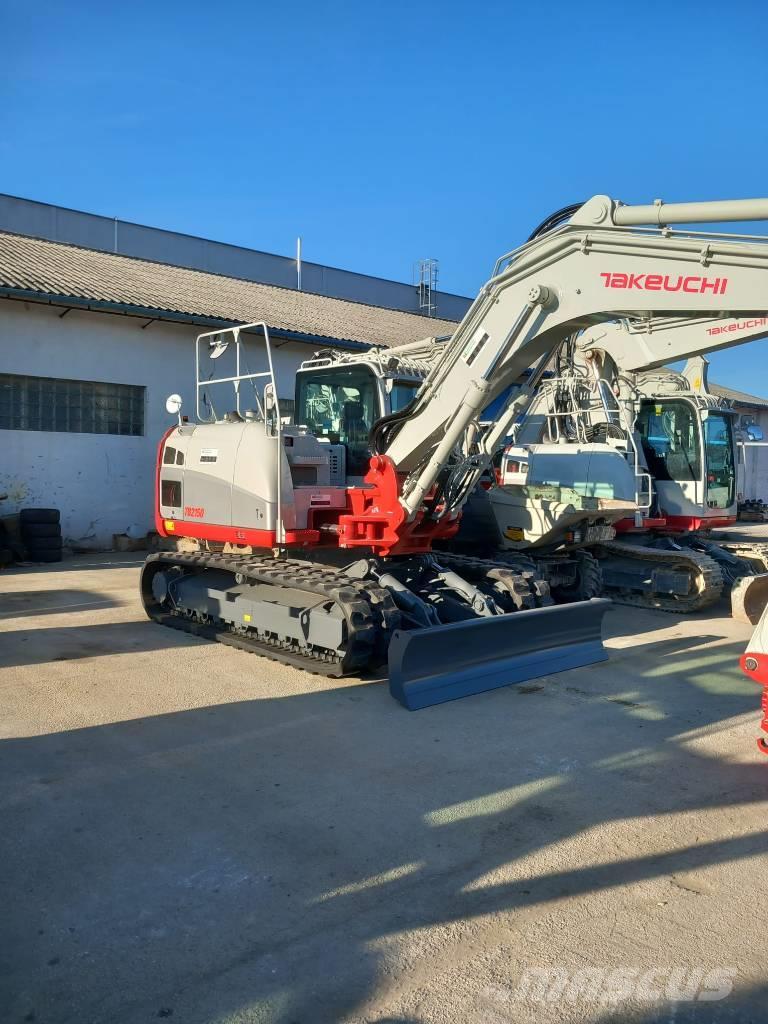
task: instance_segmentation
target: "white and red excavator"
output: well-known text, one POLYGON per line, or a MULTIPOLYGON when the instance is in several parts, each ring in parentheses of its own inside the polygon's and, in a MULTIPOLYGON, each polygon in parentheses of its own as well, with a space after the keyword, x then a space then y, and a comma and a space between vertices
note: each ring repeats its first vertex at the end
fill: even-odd
MULTIPOLYGON (((157 466, 156 525, 161 536, 194 539, 196 551, 152 554, 142 570, 142 596, 149 616, 159 622, 331 675, 359 674, 388 661, 390 690, 406 707, 417 708, 604 658, 599 625, 608 602, 595 599, 554 606, 547 585, 526 553, 479 559, 433 548, 458 533, 463 507, 562 344, 599 325, 671 317, 693 320, 762 316, 768 282, 768 239, 670 230, 669 224, 768 219, 768 199, 632 207, 598 195, 549 219, 523 247, 502 259, 452 337, 370 352, 358 358, 331 355, 308 362, 297 375, 294 426, 282 422, 267 325, 253 324, 200 336, 196 345, 197 423, 185 422, 174 399, 167 408, 180 416, 160 442, 157 466), (487 422, 482 413, 532 366, 529 383, 487 422), (260 335, 264 368, 252 372, 254 334, 260 335), (209 360, 232 359, 230 369, 218 373, 209 360)), ((610 528, 634 503, 605 497, 598 519, 610 528)))
POLYGON ((710 532, 737 523, 737 437, 730 403, 708 391, 705 353, 768 337, 768 315, 756 317, 702 320, 677 317, 625 318, 613 324, 591 327, 568 341, 556 355, 554 375, 544 380, 530 401, 513 443, 499 457, 498 480, 507 485, 490 493, 501 548, 531 551, 546 577, 554 578, 545 557, 580 552, 582 574, 572 591, 588 597, 587 586, 620 602, 682 612, 698 610, 716 602, 723 591, 730 592, 734 616, 754 624, 768 598, 768 545, 710 532), (612 523, 619 539, 601 527, 600 508, 621 500, 635 507, 633 513, 612 523), (682 372, 672 371, 663 364, 689 358, 682 372), (586 518, 590 502, 598 508, 586 518))

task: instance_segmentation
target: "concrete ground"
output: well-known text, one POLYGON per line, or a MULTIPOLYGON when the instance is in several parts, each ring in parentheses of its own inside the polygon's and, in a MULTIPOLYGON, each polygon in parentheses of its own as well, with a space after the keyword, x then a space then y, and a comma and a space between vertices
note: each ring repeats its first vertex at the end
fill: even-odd
POLYGON ((9 570, 0 575, 0 1019, 7 1024, 136 1024, 168 1018, 175 1024, 374 1022, 413 1024, 524 1021, 761 1021, 766 1020, 765 909, 768 764, 756 750, 759 693, 736 667, 750 631, 718 611, 684 619, 616 606, 605 617, 609 662, 410 714, 393 702, 381 682, 329 681, 156 626, 145 620, 137 600, 138 557, 94 554, 49 567, 9 570), (550 988, 531 985, 532 971, 551 967, 550 988))

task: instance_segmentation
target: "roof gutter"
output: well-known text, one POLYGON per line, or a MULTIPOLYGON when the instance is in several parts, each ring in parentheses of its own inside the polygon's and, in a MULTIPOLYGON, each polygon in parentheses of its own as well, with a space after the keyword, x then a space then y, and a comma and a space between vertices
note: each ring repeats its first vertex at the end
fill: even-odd
MULTIPOLYGON (((134 317, 211 328, 226 328, 236 325, 241 321, 187 314, 114 301, 88 299, 0 285, 0 298, 82 310, 134 317)), ((372 347, 368 344, 351 340, 293 331, 268 324, 271 334, 282 339, 326 347, 363 352, 372 347)))

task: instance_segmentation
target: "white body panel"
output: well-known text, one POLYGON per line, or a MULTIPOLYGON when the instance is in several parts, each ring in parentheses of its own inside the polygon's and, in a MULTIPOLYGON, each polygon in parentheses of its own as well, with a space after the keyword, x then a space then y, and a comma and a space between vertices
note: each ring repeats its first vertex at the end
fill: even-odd
POLYGON ((599 523, 608 525, 633 514, 635 510, 635 486, 632 468, 622 454, 606 444, 536 445, 507 448, 509 459, 528 460, 526 485, 504 485, 492 488, 489 497, 504 549, 515 549, 562 542, 566 534, 576 529, 585 531, 599 523))

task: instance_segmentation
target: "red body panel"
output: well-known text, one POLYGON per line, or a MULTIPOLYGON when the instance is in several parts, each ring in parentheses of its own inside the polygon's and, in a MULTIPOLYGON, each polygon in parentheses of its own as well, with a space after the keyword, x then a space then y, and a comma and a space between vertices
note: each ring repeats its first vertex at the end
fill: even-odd
POLYGON ((634 519, 629 518, 621 520, 614 524, 617 533, 642 532, 652 532, 678 534, 712 529, 734 525, 738 519, 734 516, 691 517, 685 516, 666 516, 662 518, 644 518, 641 527, 635 525, 634 519))
POLYGON ((642 533, 654 530, 660 530, 664 528, 667 522, 666 518, 649 518, 643 519, 641 526, 636 526, 634 518, 625 518, 614 523, 614 527, 617 533, 642 533))
POLYGON ((759 654, 747 651, 740 657, 740 666, 743 672, 750 678, 764 687, 768 687, 768 655, 760 653, 759 654), (756 668, 748 668, 746 664, 748 660, 755 662, 756 668))
POLYGON ((707 517, 666 516, 668 530, 678 533, 712 529, 722 527, 734 525, 737 521, 735 516, 720 515, 707 517))
POLYGON ((176 428, 175 426, 171 426, 164 434, 159 443, 157 451, 155 478, 154 511, 155 525, 157 533, 163 537, 168 536, 164 529, 164 521, 160 513, 160 476, 162 464, 163 453, 166 441, 176 428))
MULTIPOLYGON (((754 653, 747 651, 740 657, 740 667, 745 674, 763 687, 761 700, 762 718, 760 727, 763 733, 768 734, 768 655, 754 653), (753 668, 747 668, 747 660, 757 665, 753 668)), ((768 739, 763 736, 757 739, 758 749, 764 754, 768 755, 768 739)))
MULTIPOLYGON (((158 532, 163 536, 179 536, 211 541, 258 548, 273 548, 276 544, 276 535, 274 531, 242 528, 231 526, 193 522, 188 520, 162 518, 158 532), (173 530, 167 527, 168 522, 173 524, 173 530)), ((297 531, 286 531, 286 544, 290 546, 305 546, 318 543, 321 535, 315 530, 301 530, 297 531)))

